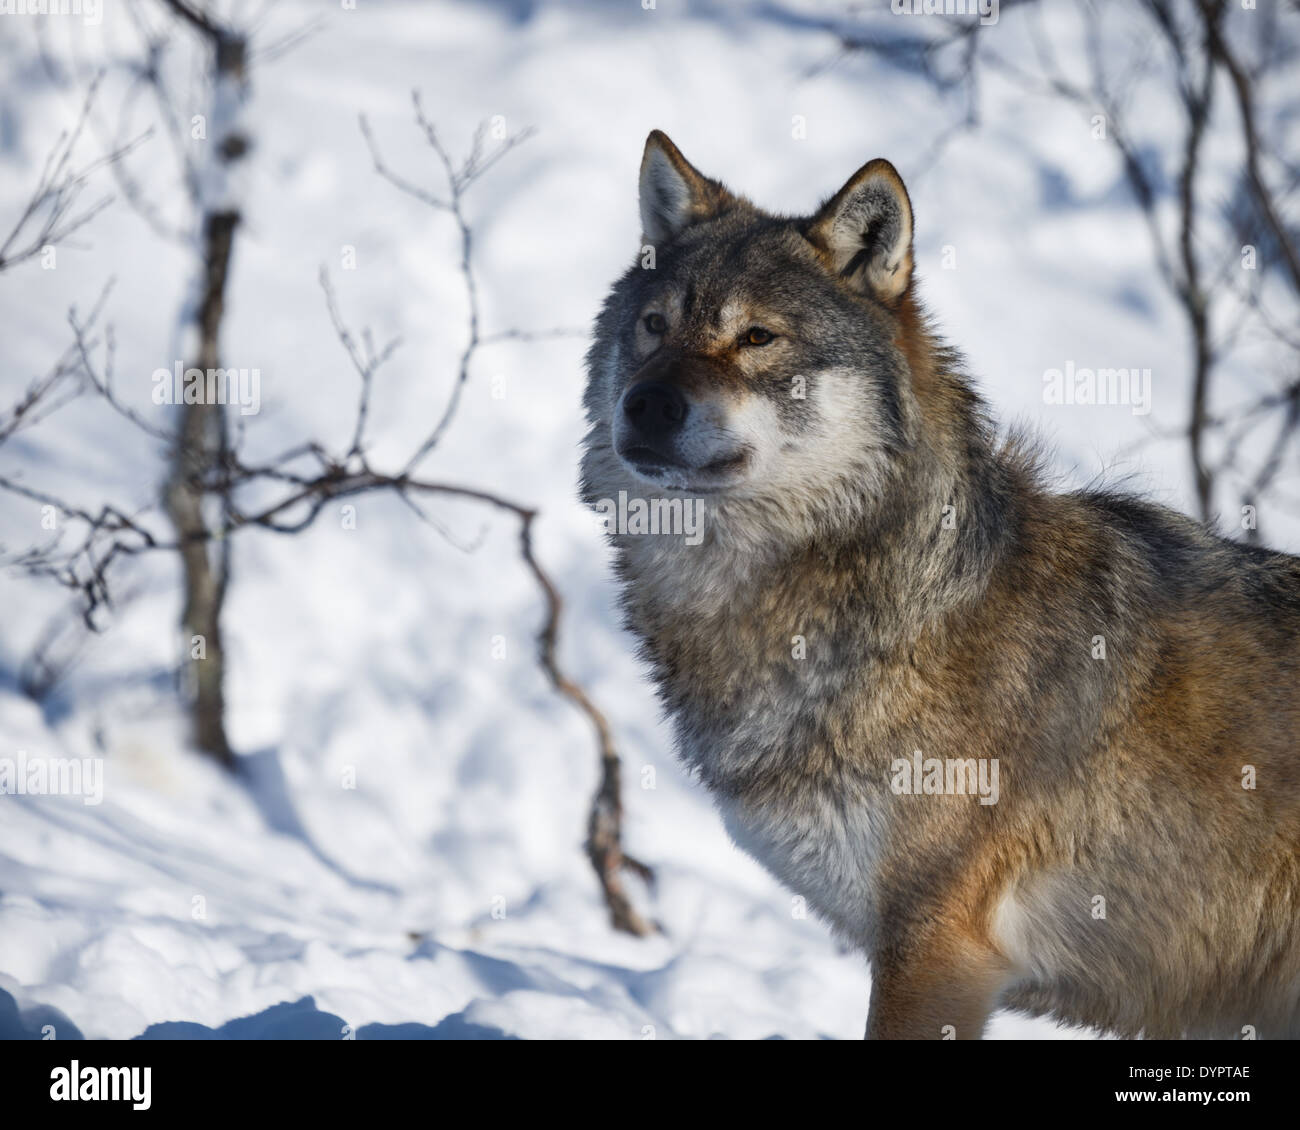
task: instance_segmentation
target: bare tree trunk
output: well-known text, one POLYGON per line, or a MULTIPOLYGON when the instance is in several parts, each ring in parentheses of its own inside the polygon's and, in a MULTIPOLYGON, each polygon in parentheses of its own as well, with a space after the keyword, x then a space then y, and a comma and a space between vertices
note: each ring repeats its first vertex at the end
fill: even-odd
POLYGON ((1205 309, 1198 299, 1190 299, 1193 304, 1189 312, 1192 332, 1192 344, 1194 357, 1192 398, 1189 429, 1189 447, 1199 515, 1203 522, 1210 523, 1214 517, 1214 476, 1207 463, 1205 452, 1205 444, 1208 416, 1208 402, 1212 363, 1208 340, 1209 334, 1208 321, 1205 309))
MULTIPOLYGON (((224 656, 221 618, 229 577, 229 542, 214 536, 204 509, 214 504, 208 485, 212 471, 224 462, 227 443, 226 407, 201 395, 196 403, 184 403, 164 499, 166 511, 177 533, 184 573, 185 680, 195 745, 229 769, 236 761, 225 731, 224 656)), ((236 169, 250 149, 241 114, 247 99, 247 39, 217 26, 184 5, 170 5, 201 32, 211 49, 214 72, 207 158, 202 162, 198 179, 199 259, 196 305, 182 316, 197 336, 197 357, 192 366, 207 374, 221 367, 219 338, 234 238, 240 219, 236 169)))
MULTIPOLYGON (((220 460, 225 444, 224 407, 219 404, 185 404, 165 493, 165 506, 181 544, 185 598, 181 621, 186 643, 186 688, 189 695, 194 740, 199 749, 210 754, 227 767, 233 767, 234 757, 224 729, 224 653, 220 620, 227 586, 228 541, 211 539, 204 513, 204 477, 220 460)), ((196 367, 204 371, 219 368, 218 334, 234 229, 239 217, 231 212, 205 216, 204 251, 204 289, 199 311, 200 344, 196 367)))
MULTIPOLYGON (((1182 264, 1182 296, 1191 331, 1194 362, 1192 399, 1189 428, 1189 445, 1199 513, 1203 522, 1210 523, 1214 516, 1214 476, 1206 460, 1205 443, 1210 390, 1214 361, 1210 343, 1209 300, 1203 286, 1196 245, 1198 210, 1196 183, 1200 171, 1202 142, 1210 119, 1214 91, 1215 69, 1207 46, 1215 34, 1224 9, 1221 0, 1202 5, 1206 39, 1206 59, 1199 89, 1190 78, 1183 85, 1183 98, 1188 118, 1179 194, 1181 211, 1179 245, 1182 264)), ((1189 52, 1184 49, 1180 40, 1171 30, 1169 36, 1178 55, 1180 68, 1190 70, 1189 52)))

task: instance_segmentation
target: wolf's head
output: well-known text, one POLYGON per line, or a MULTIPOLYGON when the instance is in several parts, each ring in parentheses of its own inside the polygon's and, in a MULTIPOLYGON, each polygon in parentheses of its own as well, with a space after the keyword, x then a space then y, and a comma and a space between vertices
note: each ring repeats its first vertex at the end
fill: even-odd
POLYGON ((584 492, 591 502, 620 490, 654 496, 709 495, 717 508, 773 503, 789 514, 862 502, 863 493, 883 489, 892 455, 914 444, 917 414, 908 361, 907 328, 917 321, 908 293, 912 275, 912 210, 905 187, 892 165, 881 159, 866 164, 811 217, 771 216, 696 170, 658 130, 647 139, 640 175, 641 252, 632 268, 616 283, 597 322, 585 402, 591 427, 584 464, 584 492))

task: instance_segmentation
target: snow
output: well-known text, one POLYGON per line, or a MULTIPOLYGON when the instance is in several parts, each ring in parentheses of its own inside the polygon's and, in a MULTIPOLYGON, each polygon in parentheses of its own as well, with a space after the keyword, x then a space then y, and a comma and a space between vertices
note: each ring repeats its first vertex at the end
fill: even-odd
MULTIPOLYGON (((597 760, 586 720, 551 692, 532 656, 541 609, 509 520, 466 504, 439 504, 435 513, 473 553, 458 551, 392 498, 358 498, 355 530, 331 508, 302 536, 239 535, 227 619, 231 739, 244 756, 235 781, 188 750, 169 675, 180 652, 176 564, 156 556, 123 571, 124 603, 44 705, 20 694, 17 673, 48 622, 74 615, 62 593, 6 574, 0 661, 0 754, 103 759, 103 804, 72 796, 0 796, 0 1032, 108 1037, 859 1038, 870 991, 867 969, 727 838, 706 796, 675 766, 651 691, 621 629, 596 523, 574 501, 584 341, 577 337, 485 348, 450 434, 426 465, 429 476, 496 490, 541 508, 536 550, 567 596, 561 659, 608 714, 624 758, 628 849, 656 868, 656 889, 633 892, 664 930, 644 941, 612 933, 581 846, 597 760)), ((336 11, 299 47, 254 64, 247 120, 254 136, 223 341, 227 365, 261 371, 262 413, 247 420, 250 460, 314 435, 345 445, 359 390, 327 317, 316 275, 327 265, 348 324, 404 343, 377 383, 371 418, 375 465, 396 468, 438 417, 455 376, 466 311, 452 223, 376 177, 356 120, 365 113, 390 166, 437 191, 441 173, 410 116, 415 86, 454 153, 493 115, 539 132, 476 185, 469 200, 486 330, 584 327, 636 247, 635 172, 646 132, 662 127, 694 162, 773 209, 807 211, 871 156, 888 155, 910 181, 925 296, 1006 422, 1029 421, 1049 434, 1064 481, 1083 481, 1116 464, 1116 452, 1184 419, 1188 362, 1183 324, 1155 272, 1114 151, 1089 139, 1086 115, 989 78, 982 129, 955 135, 936 162, 910 177, 959 112, 916 75, 864 59, 826 68, 836 43, 818 24, 838 9, 816 4, 446 2, 416 5, 368 1, 336 11), (1041 374, 1069 362, 1152 367, 1154 410, 1145 420, 1126 409, 1045 406, 1041 374)), ((15 272, 0 319, 6 403, 65 347, 67 305, 87 308, 111 275, 119 393, 144 410, 156 368, 168 368, 189 261, 121 201, 59 253, 57 269, 15 272)), ((57 132, 70 121, 95 61, 128 54, 133 30, 122 5, 105 5, 102 26, 51 18, 41 34, 54 58, 77 60, 76 82, 58 85, 38 62, 36 31, 5 28, 0 216, 16 210, 57 132)), ((138 507, 155 499, 163 455, 88 401, 0 450, 0 466, 87 503, 111 496, 138 507)), ((1147 445, 1120 465, 1164 501, 1187 508, 1192 496, 1181 444, 1147 445)), ((36 504, 0 494, 0 542, 18 548, 40 538, 36 504)), ((173 206, 169 141, 160 134, 136 169, 152 199, 173 206)), ((275 7, 268 39, 309 22, 322 6, 287 0, 275 7)), ((999 1015, 992 1036, 1079 1036, 1048 1024, 999 1015)), ((109 76, 98 137, 111 132, 123 82, 109 76)), ((1007 12, 995 31, 1013 51, 1017 30, 1007 12)), ((1300 530, 1275 524, 1273 540, 1300 546, 1300 530)), ((181 76, 183 123, 199 91, 181 76)))

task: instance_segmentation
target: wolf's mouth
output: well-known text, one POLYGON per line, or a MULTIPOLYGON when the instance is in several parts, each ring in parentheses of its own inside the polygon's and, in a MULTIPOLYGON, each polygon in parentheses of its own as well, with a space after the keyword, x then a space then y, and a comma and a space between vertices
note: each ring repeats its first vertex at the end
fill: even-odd
POLYGON ((748 449, 743 449, 733 454, 713 461, 698 469, 709 474, 723 474, 740 469, 747 463, 750 453, 748 449))
POLYGON ((745 448, 698 466, 684 462, 643 445, 635 445, 622 450, 615 449, 621 460, 640 476, 659 487, 693 493, 711 493, 733 485, 736 474, 744 468, 751 456, 751 449, 745 448))
POLYGON ((638 445, 619 452, 620 456, 637 468, 687 470, 687 465, 673 459, 644 445, 638 445))

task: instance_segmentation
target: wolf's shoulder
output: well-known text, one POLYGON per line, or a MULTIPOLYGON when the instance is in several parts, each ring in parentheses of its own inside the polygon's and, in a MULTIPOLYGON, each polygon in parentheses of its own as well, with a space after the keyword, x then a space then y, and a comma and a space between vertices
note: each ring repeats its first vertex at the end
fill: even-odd
POLYGON ((1209 526, 1172 509, 1136 495, 1110 490, 1085 490, 1064 496, 1112 536, 1124 553, 1171 595, 1193 596, 1225 591, 1300 619, 1300 557, 1260 545, 1227 538, 1209 526))

